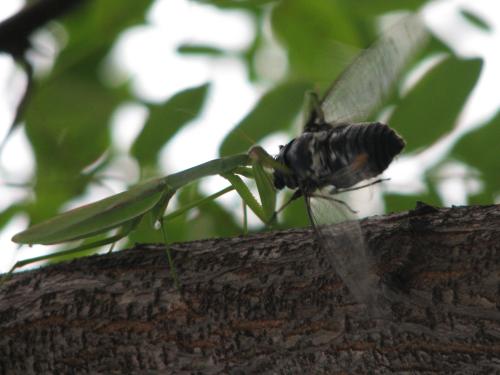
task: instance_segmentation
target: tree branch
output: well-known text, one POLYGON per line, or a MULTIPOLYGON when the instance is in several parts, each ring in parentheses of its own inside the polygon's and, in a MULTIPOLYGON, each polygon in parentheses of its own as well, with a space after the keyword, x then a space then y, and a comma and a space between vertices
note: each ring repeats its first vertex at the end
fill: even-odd
POLYGON ((55 19, 84 3, 86 0, 40 0, 30 4, 14 15, 0 23, 0 52, 5 52, 11 54, 14 59, 24 68, 27 76, 27 86, 16 110, 15 116, 7 133, 0 143, 0 153, 10 137, 20 123, 21 117, 28 102, 33 88, 33 68, 25 55, 26 52, 31 45, 29 38, 31 37, 32 33, 50 21, 55 19))
POLYGON ((161 245, 143 245, 131 250, 81 259, 15 275, 0 288, 0 372, 12 374, 71 372, 109 373, 161 371, 171 373, 381 373, 396 372, 417 374, 433 372, 460 373, 493 373, 499 371, 500 337, 500 206, 468 207, 437 209, 421 204, 415 211, 366 219, 361 222, 368 246, 384 282, 392 315, 383 319, 372 318, 352 297, 317 246, 312 229, 297 229, 235 238, 207 240, 171 245, 183 289, 181 294, 174 288, 164 250, 161 245))
POLYGON ((43 26, 48 22, 57 18, 88 0, 40 0, 30 4, 14 15, 0 23, 0 50, 11 54, 16 58, 23 58, 24 53, 29 46, 29 38, 34 31, 43 26))

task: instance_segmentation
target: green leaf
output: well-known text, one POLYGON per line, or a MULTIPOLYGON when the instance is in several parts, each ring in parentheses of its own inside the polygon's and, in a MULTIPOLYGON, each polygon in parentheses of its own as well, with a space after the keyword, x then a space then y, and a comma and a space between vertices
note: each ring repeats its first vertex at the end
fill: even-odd
POLYGON ((188 54, 197 55, 207 55, 217 57, 226 55, 225 51, 219 48, 206 45, 202 44, 183 44, 178 47, 177 51, 181 54, 190 55, 188 54))
POLYGON ((128 98, 128 94, 122 89, 110 89, 103 84, 99 77, 99 69, 117 36, 127 27, 143 20, 144 13, 152 1, 141 0, 125 5, 119 1, 90 2, 65 18, 64 26, 69 35, 69 42, 57 59, 51 75, 37 83, 25 115, 27 134, 33 148, 37 164, 35 193, 38 200, 36 206, 30 207, 30 215, 33 221, 38 221, 56 213, 61 204, 83 192, 93 176, 80 176, 81 170, 96 161, 109 148, 110 140, 108 128, 110 119, 115 109, 120 103, 128 98))
POLYGON ((104 56, 120 34, 128 27, 144 22, 144 16, 146 12, 152 4, 152 0, 136 0, 138 1, 124 3, 120 1, 96 1, 86 2, 85 6, 78 9, 78 11, 70 14, 65 19, 64 26, 69 35, 69 43, 64 50, 56 65, 54 73, 71 68, 72 66, 79 65, 81 60, 87 56, 95 54, 98 52, 104 56))
POLYGON ((156 165, 158 155, 162 148, 180 129, 198 116, 201 110, 208 91, 209 83, 199 86, 187 89, 176 94, 169 100, 165 103, 160 105, 150 105, 150 115, 142 131, 136 140, 132 148, 132 153, 138 160, 142 167, 147 166, 156 165))
POLYGON ((365 17, 370 17, 379 16, 389 12, 393 12, 405 10, 408 11, 413 11, 417 10, 429 1, 425 0, 407 0, 403 1, 397 0, 358 0, 355 7, 352 7, 352 2, 348 0, 344 0, 344 3, 352 8, 352 11, 356 13, 365 17))
POLYGON ((487 23, 479 16, 475 13, 469 10, 463 9, 461 9, 460 12, 467 20, 479 28, 485 31, 491 32, 492 31, 491 26, 487 23))
POLYGON ((225 138, 220 148, 219 153, 223 156, 230 155, 248 150, 252 143, 256 143, 273 131, 283 130, 288 129, 299 112, 302 104, 305 91, 311 87, 302 83, 284 83, 268 91, 260 100, 255 107, 225 138))
POLYGON ((461 60, 450 56, 436 66, 429 72, 416 85, 398 104, 388 123, 400 132, 407 141, 406 152, 412 151, 429 145, 448 132, 452 130, 455 125, 457 118, 461 112, 466 101, 477 81, 482 67, 482 61, 478 59, 470 60, 461 60))
POLYGON ((359 33, 359 29, 350 14, 349 8, 344 5, 342 1, 334 0, 295 0, 293 1, 282 1, 273 9, 271 21, 274 33, 287 49, 290 68, 292 76, 298 79, 319 83, 321 91, 327 87, 353 57, 352 50, 348 50, 345 45, 361 47, 367 44, 362 42, 363 36, 359 33))
POLYGON ((10 221, 14 216, 15 215, 22 211, 22 207, 20 205, 14 204, 13 204, 0 213, 0 229, 2 229, 6 224, 10 222, 10 221))
POLYGON ((91 177, 80 175, 81 170, 96 161, 106 150, 109 146, 108 122, 115 108, 122 101, 117 93, 108 91, 98 82, 95 70, 101 56, 93 56, 80 62, 79 71, 72 70, 66 71, 37 88, 26 113, 26 131, 34 150, 37 166, 37 174, 35 190, 38 201, 37 208, 44 210, 31 218, 36 221, 54 214, 62 203, 83 192, 91 177))
POLYGON ((222 9, 236 9, 255 10, 263 6, 274 3, 278 2, 280 0, 196 0, 196 2, 203 4, 211 4, 218 7, 222 9))
POLYGON ((500 137, 500 111, 496 116, 486 124, 475 130, 461 137, 451 152, 451 157, 458 159, 480 171, 482 179, 485 185, 485 191, 471 200, 475 203, 490 204, 493 202, 496 195, 500 193, 499 153, 498 148, 500 137))

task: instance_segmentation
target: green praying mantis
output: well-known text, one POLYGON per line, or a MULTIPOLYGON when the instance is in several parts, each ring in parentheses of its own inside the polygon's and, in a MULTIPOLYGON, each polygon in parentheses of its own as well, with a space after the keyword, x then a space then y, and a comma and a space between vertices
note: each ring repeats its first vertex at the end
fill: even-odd
MULTIPOLYGON (((11 240, 19 244, 35 244, 50 245, 97 237, 115 229, 117 233, 106 238, 95 240, 67 250, 15 262, 8 274, 20 267, 36 262, 73 254, 89 249, 114 243, 125 237, 138 226, 141 221, 149 218, 151 225, 160 225, 166 245, 167 240, 164 228, 164 223, 186 211, 234 190, 239 194, 245 205, 249 207, 261 221, 267 224, 275 218, 276 194, 271 177, 266 168, 287 168, 277 162, 261 146, 254 146, 246 153, 215 159, 183 171, 160 178, 153 179, 139 184, 126 191, 78 208, 66 212, 31 227, 15 235, 11 240), (219 175, 229 181, 229 186, 209 196, 188 205, 167 215, 164 214, 170 200, 179 189, 197 180, 212 175, 219 175), (261 202, 257 200, 243 180, 242 176, 254 179, 257 187, 261 202)), ((167 255, 175 281, 177 279, 171 256, 167 245, 167 255)))

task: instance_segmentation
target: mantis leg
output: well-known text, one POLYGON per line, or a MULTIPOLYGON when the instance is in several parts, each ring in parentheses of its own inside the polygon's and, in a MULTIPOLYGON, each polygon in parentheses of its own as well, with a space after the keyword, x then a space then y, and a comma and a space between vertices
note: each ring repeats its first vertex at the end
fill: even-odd
POLYGON ((130 222, 125 226, 124 224, 122 231, 113 236, 97 241, 86 244, 70 249, 64 251, 32 258, 26 259, 16 262, 12 268, 2 277, 0 284, 4 282, 16 269, 27 265, 36 262, 56 258, 62 256, 74 254, 84 250, 96 247, 103 246, 108 244, 113 243, 125 237, 135 228, 139 221, 140 220, 134 220, 134 222, 130 222))
POLYGON ((180 291, 181 290, 178 276, 176 270, 175 265, 173 261, 170 249, 168 244, 166 232, 163 219, 162 217, 159 221, 164 241, 165 250, 170 268, 176 289, 180 291))
POLYGON ((278 210, 276 210, 270 220, 270 223, 274 223, 276 221, 277 217, 277 215, 281 212, 291 203, 297 199, 303 196, 303 193, 301 189, 297 189, 290 198, 290 199, 285 202, 278 210))
POLYGON ((235 189, 233 186, 229 186, 209 196, 198 200, 189 204, 188 204, 173 212, 164 216, 163 217, 163 221, 167 222, 183 214, 192 208, 200 206, 205 203, 209 202, 235 189))
POLYGON ((247 235, 248 233, 248 224, 247 207, 245 201, 242 201, 243 217, 243 231, 244 235, 247 235))
POLYGON ((337 194, 346 192, 353 191, 365 188, 382 182, 390 180, 390 178, 381 178, 366 184, 351 188, 341 189, 336 189, 334 188, 331 192, 331 194, 337 194))

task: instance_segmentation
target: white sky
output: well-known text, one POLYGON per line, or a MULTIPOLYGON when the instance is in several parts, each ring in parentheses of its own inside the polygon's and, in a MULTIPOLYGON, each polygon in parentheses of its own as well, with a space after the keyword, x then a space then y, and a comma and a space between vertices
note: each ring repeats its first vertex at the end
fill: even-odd
MULTIPOLYGON (((179 45, 189 42, 195 42, 237 51, 245 48, 251 40, 253 26, 247 14, 239 11, 222 11, 187 0, 158 0, 149 16, 150 24, 136 27, 126 32, 116 44, 110 62, 115 72, 110 81, 116 83, 131 77, 133 92, 146 101, 161 102, 183 89, 207 82, 211 83, 210 95, 205 105, 203 114, 182 131, 163 150, 162 162, 166 170, 178 171, 216 157, 219 145, 224 135, 248 113, 265 89, 265 85, 256 88, 247 81, 247 72, 241 60, 235 56, 214 59, 206 57, 179 55, 175 52, 179 45)), ((460 120, 460 128, 448 137, 421 154, 398 159, 387 172, 393 181, 388 188, 400 191, 410 188, 414 191, 424 186, 417 183, 424 171, 438 161, 463 131, 493 115, 500 105, 500 97, 497 93, 500 71, 500 2, 496 0, 448 0, 434 2, 425 7, 424 15, 433 31, 442 36, 462 55, 471 57, 480 56, 486 60, 479 83, 460 120), (459 13, 460 6, 475 12, 491 25, 493 32, 489 34, 466 23, 459 13)), ((6 187, 6 183, 25 183, 33 170, 33 157, 22 128, 11 140, 1 156, 0 185, 0 210, 25 196, 20 190, 6 187)), ((6 131, 13 115, 15 90, 23 76, 17 73, 10 58, 0 55, 0 136, 6 131)), ((113 124, 115 141, 120 149, 126 150, 144 122, 145 110, 136 104, 123 107, 117 111, 113 124)), ((477 189, 479 182, 470 181, 464 185, 462 176, 467 171, 464 165, 453 164, 449 168, 457 178, 445 180, 440 188, 446 195, 445 204, 466 204, 466 189, 477 189)), ((17 217, 0 234, 0 247, 4 255, 0 259, 0 271, 5 271, 14 263, 12 259, 22 257, 9 237, 27 225, 26 218, 17 217)), ((276 72, 269 73, 269 81, 277 80, 285 68, 282 53, 269 38, 269 46, 259 55, 265 60, 271 59, 276 72)), ((22 7, 23 0, 2 0, 0 4, 0 20, 22 7)), ((268 140, 264 145, 272 153, 287 140, 283 135, 268 140)), ((35 256, 46 250, 35 247, 31 249, 24 248, 21 253, 35 256)), ((97 199, 110 192, 100 191, 84 197, 88 202, 97 199)), ((207 186, 211 190, 222 185, 212 178, 207 186)), ((134 162, 123 160, 120 164, 134 170, 134 162)), ((135 170, 130 176, 138 176, 135 170)), ((115 186, 119 190, 125 187, 115 186)))

